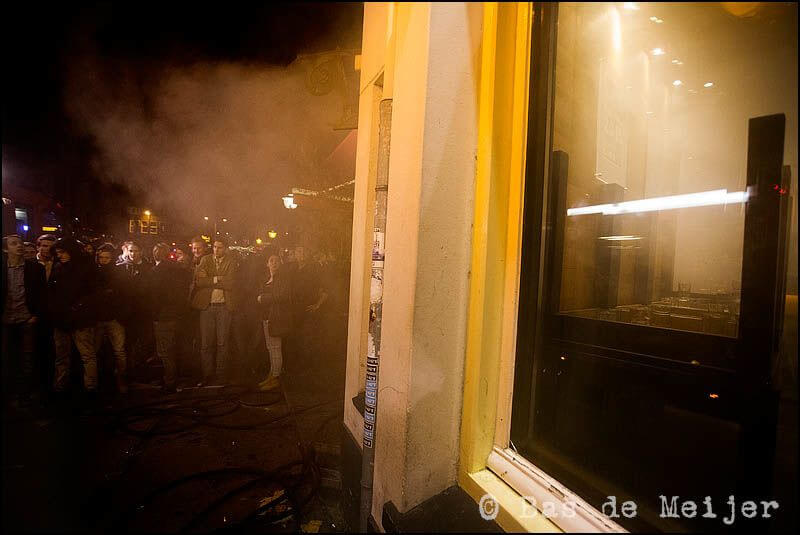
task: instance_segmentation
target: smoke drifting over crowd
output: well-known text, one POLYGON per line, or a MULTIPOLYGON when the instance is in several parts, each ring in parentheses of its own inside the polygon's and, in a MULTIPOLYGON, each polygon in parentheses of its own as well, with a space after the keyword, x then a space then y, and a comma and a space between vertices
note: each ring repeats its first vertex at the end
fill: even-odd
POLYGON ((305 68, 296 62, 286 68, 249 63, 203 62, 177 68, 166 65, 103 62, 96 56, 86 56, 85 61, 72 65, 67 78, 65 106, 76 127, 92 137, 98 151, 92 167, 98 177, 129 186, 132 190, 145 193, 148 204, 174 207, 186 221, 216 210, 234 211, 254 224, 264 211, 281 208, 280 198, 292 186, 312 187, 320 181, 324 172, 323 160, 347 132, 334 132, 332 126, 341 114, 342 104, 335 91, 322 97, 312 96, 304 86, 305 68))

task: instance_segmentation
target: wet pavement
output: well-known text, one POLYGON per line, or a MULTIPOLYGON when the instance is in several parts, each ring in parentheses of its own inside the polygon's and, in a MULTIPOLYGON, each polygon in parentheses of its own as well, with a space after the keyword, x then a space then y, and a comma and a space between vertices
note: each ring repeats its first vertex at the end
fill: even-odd
POLYGON ((252 387, 264 376, 252 375, 238 385, 221 388, 193 388, 187 379, 178 392, 170 395, 151 387, 133 388, 127 396, 104 395, 92 402, 78 394, 67 400, 27 412, 11 411, 3 415, 3 531, 204 532, 227 528, 256 532, 289 531, 322 532, 347 531, 339 508, 340 478, 338 474, 345 365, 344 336, 339 332, 312 355, 285 356, 281 390, 261 394, 252 387))

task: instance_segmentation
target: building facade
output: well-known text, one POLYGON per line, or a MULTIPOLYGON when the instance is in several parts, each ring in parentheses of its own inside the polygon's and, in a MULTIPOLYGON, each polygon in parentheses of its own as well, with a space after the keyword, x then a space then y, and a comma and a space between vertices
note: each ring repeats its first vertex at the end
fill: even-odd
POLYGON ((794 4, 500 3, 366 3, 364 18, 354 199, 344 431, 345 502, 357 509, 363 457, 374 455, 369 514, 378 530, 414 529, 414 519, 428 518, 427 527, 451 528, 441 505, 468 495, 478 530, 485 516, 509 531, 727 530, 730 507, 740 511, 735 524, 783 531, 797 526, 797 12, 794 4))

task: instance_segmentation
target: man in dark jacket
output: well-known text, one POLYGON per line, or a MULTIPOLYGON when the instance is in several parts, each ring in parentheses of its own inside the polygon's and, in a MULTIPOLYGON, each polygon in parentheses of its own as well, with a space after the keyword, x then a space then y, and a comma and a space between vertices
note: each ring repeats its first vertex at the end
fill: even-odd
POLYGON ((128 392, 126 369, 125 330, 119 320, 123 315, 122 311, 125 306, 123 295, 121 272, 114 264, 115 252, 113 245, 105 244, 98 248, 96 259, 97 263, 96 303, 97 309, 97 322, 95 326, 95 349, 99 355, 104 339, 108 336, 114 355, 115 375, 118 392, 124 394, 128 392))
POLYGON ((79 352, 83 363, 84 373, 84 386, 88 392, 95 393, 97 389, 97 380, 98 374, 94 335, 94 327, 96 320, 96 311, 93 303, 95 278, 94 267, 91 261, 86 255, 83 247, 77 240, 70 238, 62 238, 55 243, 54 248, 59 261, 53 269, 48 285, 48 306, 53 327, 56 356, 55 363, 55 392, 60 393, 65 391, 69 383, 70 369, 70 358, 73 341, 79 352))
MULTIPOLYGON (((53 387, 54 379, 54 360, 55 356, 53 338, 53 327, 46 312, 38 320, 36 324, 37 335, 36 340, 39 370, 39 380, 43 393, 49 394, 53 387)), ((49 281, 53 266, 57 263, 54 258, 55 253, 52 248, 57 239, 55 235, 49 234, 43 234, 36 240, 38 252, 36 259, 41 266, 45 269, 46 281, 49 281)))
POLYGON ((191 276, 189 272, 168 259, 170 248, 166 243, 158 243, 153 249, 153 256, 155 264, 147 276, 147 287, 148 303, 153 320, 153 327, 157 355, 162 361, 164 369, 164 388, 168 391, 174 391, 177 378, 176 355, 176 326, 179 320, 185 315, 188 304, 187 298, 191 276))
POLYGON ((153 356, 152 320, 147 303, 147 288, 146 279, 152 265, 144 260, 142 246, 137 242, 131 240, 127 243, 127 253, 124 259, 116 263, 122 280, 122 294, 119 301, 125 305, 122 311, 121 323, 125 329, 126 337, 127 371, 129 381, 137 370, 141 371, 146 362, 153 356))
POLYGON ((239 382, 249 382, 252 378, 254 365, 253 354, 260 348, 262 337, 261 313, 259 309, 254 290, 258 288, 262 281, 266 259, 263 255, 255 254, 243 255, 239 263, 238 275, 234 289, 235 299, 239 306, 233 315, 231 329, 236 348, 234 363, 234 375, 239 382))
POLYGON ((46 283, 44 268, 36 262, 24 259, 24 245, 22 239, 16 235, 3 237, 3 265, 2 280, 4 308, 3 315, 2 346, 3 350, 2 361, 4 392, 15 392, 18 405, 28 405, 34 387, 35 351, 35 325, 44 312, 46 283), (16 384, 10 389, 12 377, 16 384))

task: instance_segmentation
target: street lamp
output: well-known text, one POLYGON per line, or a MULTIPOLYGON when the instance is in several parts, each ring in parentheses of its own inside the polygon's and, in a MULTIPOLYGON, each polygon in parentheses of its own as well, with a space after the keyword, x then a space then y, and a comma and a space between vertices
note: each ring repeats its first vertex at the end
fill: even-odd
POLYGON ((273 230, 270 230, 268 233, 269 238, 271 239, 275 239, 277 236, 277 232, 273 230))

